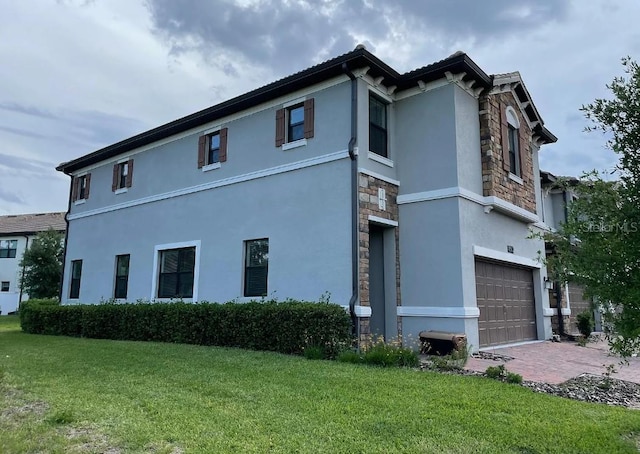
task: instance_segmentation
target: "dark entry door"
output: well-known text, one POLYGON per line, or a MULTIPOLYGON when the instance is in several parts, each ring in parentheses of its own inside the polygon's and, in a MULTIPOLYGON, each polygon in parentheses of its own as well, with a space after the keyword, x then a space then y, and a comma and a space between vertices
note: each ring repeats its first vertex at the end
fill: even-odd
POLYGON ((384 229, 378 226, 370 225, 369 232, 369 296, 372 313, 370 321, 371 334, 374 336, 385 336, 385 307, 384 244, 383 235, 384 229))

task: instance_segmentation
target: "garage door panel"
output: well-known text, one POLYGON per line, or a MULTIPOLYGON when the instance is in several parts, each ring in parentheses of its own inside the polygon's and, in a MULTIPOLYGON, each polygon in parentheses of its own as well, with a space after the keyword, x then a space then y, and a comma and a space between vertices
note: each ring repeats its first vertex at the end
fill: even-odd
POLYGON ((533 288, 533 274, 531 270, 490 262, 476 261, 476 278, 477 300, 480 316, 478 320, 479 326, 479 338, 480 346, 494 345, 536 339, 537 335, 535 321, 535 304, 533 288))

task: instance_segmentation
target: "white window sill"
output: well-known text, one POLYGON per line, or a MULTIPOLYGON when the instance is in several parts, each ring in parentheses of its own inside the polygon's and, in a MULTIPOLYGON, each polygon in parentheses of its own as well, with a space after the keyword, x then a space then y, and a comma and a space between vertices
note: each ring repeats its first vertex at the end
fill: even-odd
POLYGON ((380 163, 386 166, 393 168, 394 164, 392 160, 377 154, 373 152, 369 151, 368 154, 368 158, 372 160, 380 163))
POLYGON ((521 185, 523 185, 524 184, 523 179, 516 175, 511 173, 509 173, 509 178, 513 181, 521 185))
POLYGON ((202 171, 205 172, 221 168, 221 164, 220 162, 216 162, 202 167, 202 171))
POLYGON ((114 193, 117 194, 115 195, 120 194, 128 192, 128 188, 124 187, 125 188, 121 188, 117 189, 114 193))
POLYGON ((85 203, 86 201, 86 199, 79 199, 74 202, 74 205, 80 205, 85 203))
POLYGON ((170 303, 183 302, 190 303, 194 302, 192 298, 154 298, 153 301, 154 302, 170 303))
POLYGON ((284 151, 304 146, 308 145, 307 144, 307 139, 300 139, 298 140, 293 142, 289 142, 282 145, 282 150, 284 151))

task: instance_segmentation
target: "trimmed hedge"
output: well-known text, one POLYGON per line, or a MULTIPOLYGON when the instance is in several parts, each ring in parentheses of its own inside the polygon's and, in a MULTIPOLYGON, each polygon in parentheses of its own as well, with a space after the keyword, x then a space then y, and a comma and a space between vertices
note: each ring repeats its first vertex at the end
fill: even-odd
POLYGON ((282 302, 272 301, 242 303, 230 302, 225 304, 172 302, 168 303, 106 303, 91 305, 50 305, 25 303, 20 312, 21 327, 25 333, 121 340, 169 342, 274 351, 289 354, 302 354, 305 348, 311 346, 322 348, 326 357, 335 357, 339 350, 350 343, 350 318, 344 309, 336 304, 293 301, 282 302))

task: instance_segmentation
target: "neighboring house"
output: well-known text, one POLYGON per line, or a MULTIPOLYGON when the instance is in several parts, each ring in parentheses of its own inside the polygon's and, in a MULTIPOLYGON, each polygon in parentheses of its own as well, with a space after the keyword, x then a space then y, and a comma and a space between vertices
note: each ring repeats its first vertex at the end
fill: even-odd
POLYGON ((242 301, 261 296, 315 300, 328 291, 332 301, 348 307, 359 335, 416 336, 423 330, 465 331, 473 348, 551 337, 551 311, 545 286, 546 268, 535 259, 545 242, 528 238, 530 226, 540 222, 541 211, 538 154, 540 147, 557 139, 547 130, 518 72, 489 76, 463 52, 402 75, 359 45, 355 50, 225 102, 109 146, 57 167, 73 178, 62 295, 64 303, 95 302, 110 298, 133 300, 182 298, 191 301, 242 301))
POLYGON ((16 311, 21 301, 26 300, 29 296, 21 292, 20 281, 23 271, 20 265, 23 254, 38 233, 51 229, 62 232, 66 229, 65 213, 45 213, 18 215, 10 215, 0 216, 0 310, 3 315, 16 311))
MULTIPOLYGON (((552 318, 552 329, 559 334, 579 334, 576 317, 579 313, 593 309, 591 299, 584 297, 584 288, 574 282, 563 283, 555 282, 549 292, 550 307, 556 312, 552 318)), ((541 181, 543 222, 553 232, 560 230, 562 223, 566 222, 568 206, 579 196, 576 190, 579 181, 574 177, 558 177, 548 172, 540 171, 541 181)), ((545 253, 547 257, 553 254, 553 246, 547 243, 545 247, 545 253)), ((601 326, 599 313, 595 311, 594 316, 597 323, 597 330, 601 330, 601 326)))

